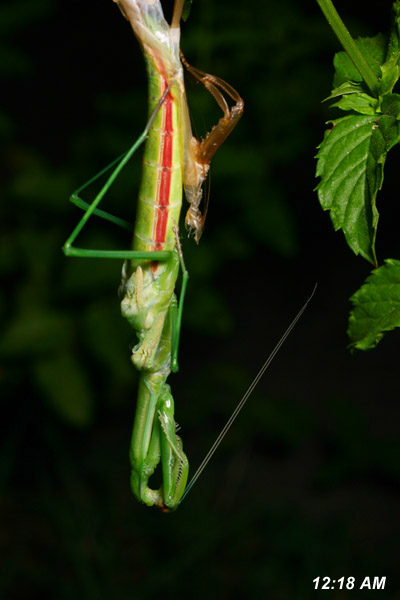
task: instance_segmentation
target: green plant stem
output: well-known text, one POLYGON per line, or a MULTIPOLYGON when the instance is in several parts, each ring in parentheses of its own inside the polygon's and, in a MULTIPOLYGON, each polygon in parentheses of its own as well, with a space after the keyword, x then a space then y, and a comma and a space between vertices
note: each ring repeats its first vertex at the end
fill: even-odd
POLYGON ((338 38, 344 49, 347 53, 362 77, 368 87, 376 97, 378 93, 379 81, 365 59, 363 55, 358 48, 336 10, 331 0, 316 0, 320 7, 329 24, 338 38))

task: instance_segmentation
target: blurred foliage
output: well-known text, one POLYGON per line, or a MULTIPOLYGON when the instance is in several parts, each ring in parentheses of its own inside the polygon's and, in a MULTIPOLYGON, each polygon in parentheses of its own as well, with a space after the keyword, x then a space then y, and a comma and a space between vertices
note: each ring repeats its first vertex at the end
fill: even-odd
MULTIPOLYGON (((268 387, 260 387, 196 488, 176 513, 168 517, 136 504, 129 491, 128 447, 136 390, 136 376, 128 358, 133 335, 120 317, 117 291, 121 264, 111 261, 65 259, 60 249, 80 214, 67 200, 72 191, 130 145, 146 123, 146 88, 144 68, 136 41, 112 1, 100 3, 32 1, 0 6, 2 73, 5 83, 0 129, 3 138, 0 271, 3 293, 0 299, 0 378, 4 431, 0 461, 1 510, 0 549, 4 552, 0 567, 1 595, 9 600, 36 598, 152 598, 157 596, 234 597, 310 598, 311 580, 318 575, 390 575, 396 568, 394 501, 399 479, 399 444, 390 428, 395 416, 375 420, 383 396, 389 416, 394 406, 365 374, 377 371, 377 363, 349 363, 323 335, 330 321, 335 331, 335 274, 328 250, 319 251, 330 239, 313 195, 313 156, 327 116, 320 102, 330 88, 329 63, 336 43, 314 4, 257 0, 252 6, 237 2, 196 0, 182 34, 183 51, 190 63, 229 81, 245 97, 245 115, 212 164, 209 216, 200 246, 184 239, 184 254, 191 275, 181 343, 180 373, 170 378, 186 449, 193 467, 199 463, 293 310, 300 304, 316 279, 310 264, 324 274, 331 268, 332 288, 326 278, 327 306, 315 304, 315 318, 310 318, 268 379, 268 387)), ((140 171, 139 156, 114 186, 103 208, 133 221, 140 171)), ((84 247, 128 248, 129 236, 95 218, 78 242, 84 247)), ((220 116, 211 99, 197 86, 188 92, 199 136, 220 116)), ((390 370, 390 352, 381 365, 390 370)))

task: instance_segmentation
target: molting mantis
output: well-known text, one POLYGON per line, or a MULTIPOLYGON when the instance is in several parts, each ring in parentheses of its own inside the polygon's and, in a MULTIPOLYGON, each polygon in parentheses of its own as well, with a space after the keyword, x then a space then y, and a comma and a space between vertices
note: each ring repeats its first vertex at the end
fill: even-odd
POLYGON ((146 63, 149 83, 149 121, 143 133, 129 151, 110 165, 116 168, 90 206, 80 199, 79 194, 88 185, 103 174, 105 170, 76 191, 70 200, 86 211, 63 247, 66 256, 98 257, 124 259, 121 287, 123 298, 121 304, 122 314, 136 331, 138 342, 132 352, 131 360, 140 374, 137 404, 130 450, 132 491, 138 500, 150 506, 155 505, 166 511, 174 510, 182 499, 188 476, 188 461, 177 433, 174 417, 174 403, 170 387, 166 382, 169 373, 178 369, 177 357, 183 305, 188 276, 180 246, 178 226, 182 202, 182 186, 189 205, 185 220, 186 228, 198 244, 206 217, 201 213, 202 187, 207 175, 211 158, 235 127, 243 112, 243 101, 237 92, 222 79, 202 72, 190 66, 180 51, 180 22, 185 0, 175 0, 171 25, 165 20, 160 0, 114 0, 131 26, 141 46, 146 63), (97 206, 119 173, 139 146, 145 142, 143 170, 131 251, 90 250, 74 247, 74 241, 92 214, 96 214, 123 226, 125 222, 99 210, 97 206), (183 77, 183 65, 212 93, 224 115, 202 141, 192 135, 183 77), (162 482, 160 489, 151 489, 149 479, 161 462, 162 482), (183 276, 179 301, 174 292, 180 270, 183 276))

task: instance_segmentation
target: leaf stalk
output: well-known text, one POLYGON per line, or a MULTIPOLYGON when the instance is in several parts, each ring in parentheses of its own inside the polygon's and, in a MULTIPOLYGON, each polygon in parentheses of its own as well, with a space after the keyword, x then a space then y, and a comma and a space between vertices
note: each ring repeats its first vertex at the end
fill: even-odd
POLYGON ((376 98, 379 92, 379 81, 361 52, 358 48, 350 33, 344 24, 334 6, 331 0, 316 0, 332 29, 368 87, 376 98))

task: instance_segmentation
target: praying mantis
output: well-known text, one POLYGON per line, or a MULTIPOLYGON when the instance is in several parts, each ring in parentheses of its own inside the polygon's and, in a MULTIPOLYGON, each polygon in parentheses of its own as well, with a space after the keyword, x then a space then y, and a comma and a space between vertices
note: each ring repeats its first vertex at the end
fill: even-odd
POLYGON ((202 72, 190 66, 180 51, 180 22, 183 10, 192 0, 175 0, 171 26, 164 18, 160 0, 113 0, 130 23, 143 51, 149 79, 149 118, 146 127, 131 148, 72 194, 70 199, 75 205, 84 210, 84 214, 63 246, 65 256, 75 257, 124 259, 120 289, 122 297, 121 312, 136 331, 138 342, 132 351, 131 361, 139 372, 138 396, 130 448, 131 488, 137 499, 148 506, 156 505, 165 512, 171 512, 178 507, 201 474, 279 350, 304 312, 314 294, 316 287, 289 325, 250 385, 188 484, 188 463, 174 418, 174 401, 167 380, 169 374, 178 370, 178 349, 184 299, 188 278, 179 238, 179 220, 182 202, 182 186, 189 205, 185 220, 186 228, 198 244, 204 227, 205 214, 201 213, 202 186, 207 177, 211 158, 233 130, 243 113, 244 103, 235 89, 220 78, 202 72), (74 246, 75 240, 93 214, 131 231, 131 224, 98 208, 100 202, 131 157, 144 142, 143 169, 131 250, 109 250, 87 249, 74 246), (203 140, 198 140, 192 135, 183 77, 183 65, 210 92, 223 112, 223 116, 203 140), (111 174, 90 205, 80 198, 80 193, 112 168, 111 174), (157 489, 151 488, 149 479, 161 463, 162 485, 157 489), (183 277, 178 301, 174 290, 180 271, 183 277))
POLYGON ((170 387, 166 382, 169 374, 178 370, 178 349, 184 299, 188 277, 179 240, 179 221, 182 203, 182 187, 189 205, 185 220, 187 230, 198 244, 203 230, 205 216, 201 209, 203 183, 206 179, 211 158, 236 126, 243 112, 244 102, 234 88, 218 77, 204 73, 190 66, 180 51, 180 23, 185 0, 175 0, 171 25, 165 20, 160 0, 114 0, 131 26, 142 48, 147 68, 149 87, 149 120, 143 133, 128 151, 111 165, 114 169, 107 181, 91 204, 87 204, 78 196, 82 190, 105 173, 106 169, 72 194, 71 201, 85 211, 83 216, 62 248, 66 256, 123 259, 121 289, 122 295, 121 312, 136 332, 139 341, 132 350, 131 361, 140 373, 137 403, 130 449, 131 487, 136 498, 148 506, 155 505, 168 512, 177 508, 184 494, 189 466, 174 419, 174 402, 170 387), (74 246, 75 240, 91 216, 95 214, 125 227, 127 223, 98 209, 98 205, 120 172, 138 148, 145 142, 143 169, 131 250, 114 251, 78 248, 74 246), (192 135, 183 76, 183 66, 212 94, 224 115, 203 140, 198 140, 192 135), (154 490, 148 481, 161 463, 162 485, 154 490), (180 271, 183 275, 179 300, 174 291, 180 271))

